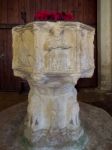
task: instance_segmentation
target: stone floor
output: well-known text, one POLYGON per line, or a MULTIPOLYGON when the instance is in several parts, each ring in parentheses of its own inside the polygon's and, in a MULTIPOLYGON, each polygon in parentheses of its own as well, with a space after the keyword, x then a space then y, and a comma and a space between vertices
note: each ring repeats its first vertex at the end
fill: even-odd
POLYGON ((78 93, 78 100, 82 102, 86 102, 87 103, 101 108, 105 110, 112 116, 112 91, 105 91, 107 92, 103 91, 100 91, 96 89, 92 90, 94 89, 88 89, 90 90, 86 89, 85 89, 83 90, 79 90, 78 93))
MULTIPOLYGON (((78 91, 78 100, 84 102, 100 107, 107 111, 111 116, 112 114, 112 91, 105 92, 101 91, 100 92, 96 89, 97 90, 93 89, 81 89, 79 90, 78 91)), ((24 101, 27 100, 27 95, 29 94, 25 93, 9 92, 0 92, 0 111, 1 111, 11 106, 24 101)))
POLYGON ((81 136, 84 138, 80 138, 78 141, 74 141, 73 144, 69 144, 63 147, 64 148, 54 147, 47 148, 45 147, 29 147, 29 145, 27 141, 26 143, 23 137, 23 128, 21 128, 24 121, 24 117, 26 113, 27 102, 23 103, 21 103, 17 105, 11 107, 1 112, 0 113, 0 150, 83 150, 112 150, 112 117, 107 113, 103 110, 97 107, 80 102, 80 115, 81 123, 84 128, 85 134, 83 135, 87 135, 88 139, 88 141, 85 148, 83 147, 85 144, 86 136, 81 136), (24 144, 24 148, 23 146, 24 144))
MULTIPOLYGON (((112 120, 110 116, 108 114, 97 108, 98 107, 103 108, 105 110, 112 116, 112 92, 110 91, 106 92, 102 92, 94 89, 83 89, 78 90, 78 100, 86 103, 91 104, 97 107, 93 107, 93 106, 82 103, 81 106, 82 122, 84 123, 85 121, 85 129, 87 129, 87 133, 89 137, 89 138, 92 142, 92 143, 86 147, 89 147, 85 150, 111 150, 112 148, 112 140, 111 142, 112 136, 112 132, 111 128, 112 124, 112 120), (87 118, 84 121, 83 118, 87 118), (96 131, 95 133, 96 129, 98 129, 97 132, 96 131), (103 138, 107 137, 107 139, 103 138), (109 120, 104 120, 107 119, 109 120)), ((0 92, 0 111, 1 120, 0 124, 1 128, 0 132, 0 150, 20 150, 20 148, 16 149, 15 149, 14 145, 11 149, 10 144, 14 143, 15 135, 19 127, 18 125, 19 125, 21 121, 24 117, 24 112, 25 114, 26 109, 24 109, 26 106, 26 102, 24 106, 22 102, 28 99, 27 98, 28 93, 7 92, 0 92), (6 140, 5 142, 6 136, 9 142, 10 143, 6 144, 6 140), (12 106, 15 105, 13 108, 15 108, 15 114, 12 108, 10 106, 12 106), (21 103, 18 105, 15 104, 21 103), (6 108, 10 107, 9 109, 6 108), (9 111, 9 113, 6 112, 9 111), (6 111, 1 111, 4 110, 6 111), (13 127, 12 125, 13 122, 13 127)))

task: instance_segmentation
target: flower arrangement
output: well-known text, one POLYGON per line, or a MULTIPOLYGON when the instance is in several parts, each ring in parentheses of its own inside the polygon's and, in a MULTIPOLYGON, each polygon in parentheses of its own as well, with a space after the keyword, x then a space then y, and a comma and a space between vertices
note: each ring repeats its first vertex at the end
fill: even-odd
POLYGON ((40 10, 42 11, 38 11, 34 16, 34 20, 47 21, 45 20, 54 21, 59 21, 57 20, 64 21, 71 21, 75 19, 75 18, 72 12, 71 11, 67 12, 54 12, 56 11, 51 12, 46 10, 40 10))

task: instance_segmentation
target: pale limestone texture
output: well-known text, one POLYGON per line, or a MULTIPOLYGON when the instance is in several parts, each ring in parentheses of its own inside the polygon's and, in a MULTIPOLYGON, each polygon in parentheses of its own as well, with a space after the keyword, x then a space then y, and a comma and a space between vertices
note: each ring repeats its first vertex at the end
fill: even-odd
MULTIPOLYGON (((30 86, 30 90, 28 98, 28 102, 27 115, 24 126, 24 136, 26 137, 30 144, 32 144, 35 150, 40 147, 44 150, 48 150, 49 148, 54 149, 54 147, 61 147, 65 150, 71 149, 66 147, 66 145, 74 143, 80 139, 85 134, 80 124, 79 113, 79 105, 77 101, 77 92, 74 87, 76 84, 79 78, 87 77, 91 77, 93 73, 94 69, 94 48, 93 44, 94 36, 94 28, 77 22, 33 22, 24 26, 15 27, 12 31, 13 35, 13 62, 12 66, 14 71, 14 74, 27 80, 30 86)), ((82 142, 82 149, 84 145, 82 142)))
MULTIPOLYGON (((81 123, 83 126, 88 136, 89 141, 88 142, 85 149, 83 150, 111 150, 112 148, 112 118, 108 113, 101 109, 84 103, 80 103, 80 109, 81 107, 80 113, 81 123)), ((20 128, 23 123, 24 119, 24 117, 26 114, 27 103, 25 102, 26 103, 21 103, 7 109, 1 112, 0 113, 0 150, 28 150, 26 146, 25 149, 23 145, 26 145, 27 147, 27 143, 21 138, 21 134, 23 134, 23 128, 21 131, 20 128)), ((71 149, 76 150, 74 146, 73 145, 71 149)), ((61 149, 56 149, 59 150, 63 150, 61 149)), ((79 141, 78 144, 80 144, 79 141)))
POLYGON ((98 83, 99 89, 107 91, 111 91, 112 89, 112 1, 110 0, 97 0, 97 42, 98 64, 98 83))

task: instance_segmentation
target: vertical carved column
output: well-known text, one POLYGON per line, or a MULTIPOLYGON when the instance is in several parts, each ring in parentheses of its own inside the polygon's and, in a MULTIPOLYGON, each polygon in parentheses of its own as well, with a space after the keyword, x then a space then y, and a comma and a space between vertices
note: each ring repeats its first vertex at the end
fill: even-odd
POLYGON ((24 134, 25 136, 32 144, 45 147, 46 145, 49 146, 54 146, 58 145, 61 146, 65 144, 66 143, 71 143, 74 141, 78 140, 83 134, 83 130, 80 125, 79 112, 79 105, 77 101, 77 94, 76 89, 75 89, 73 84, 66 83, 59 87, 43 87, 36 85, 32 85, 34 84, 30 83, 30 89, 31 87, 29 94, 29 102, 27 112, 28 114, 27 119, 25 123, 25 130, 24 134))
POLYGON ((77 92, 73 85, 77 85, 77 80, 82 77, 91 77, 93 73, 94 69, 93 45, 94 33, 94 29, 90 27, 80 23, 71 22, 36 22, 25 25, 13 28, 13 64, 14 74, 21 77, 26 79, 30 86, 30 90, 28 98, 28 102, 27 115, 25 122, 24 129, 24 137, 28 140, 29 144, 28 147, 32 150, 54 150, 61 149, 66 150, 79 149, 79 150, 83 149, 86 142, 86 140, 83 128, 81 126, 79 116, 79 105, 77 101, 77 92))

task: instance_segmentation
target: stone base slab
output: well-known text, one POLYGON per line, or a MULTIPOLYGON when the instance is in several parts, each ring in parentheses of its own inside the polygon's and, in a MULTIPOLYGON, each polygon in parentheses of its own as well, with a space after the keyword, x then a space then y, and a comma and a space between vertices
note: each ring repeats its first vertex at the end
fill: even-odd
MULTIPOLYGON (((81 103, 80 104, 80 114, 82 125, 83 126, 88 137, 88 144, 87 144, 85 149, 83 150, 111 150, 112 148, 112 117, 107 113, 103 110, 99 108, 87 104, 81 103)), ((20 127, 21 125, 24 121, 24 116, 25 118, 27 104, 25 103, 21 103, 1 112, 0 113, 0 150, 23 150, 23 146, 21 145, 24 145, 24 150, 31 150, 30 146, 29 148, 27 147, 28 145, 26 141, 24 139, 20 138, 20 127)), ((81 146, 87 143, 87 138, 85 134, 84 135, 79 141, 73 145, 68 145, 62 148, 51 148, 53 147, 45 148, 41 148, 35 149, 37 148, 32 148, 32 150, 81 150, 84 148, 81 146)))

